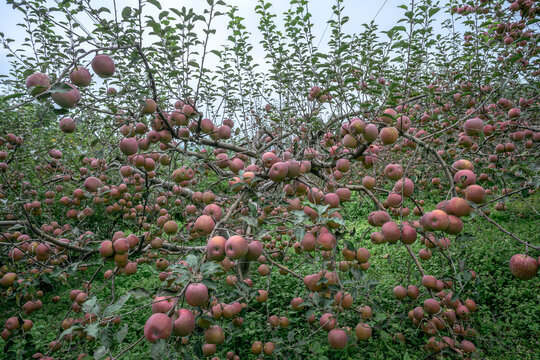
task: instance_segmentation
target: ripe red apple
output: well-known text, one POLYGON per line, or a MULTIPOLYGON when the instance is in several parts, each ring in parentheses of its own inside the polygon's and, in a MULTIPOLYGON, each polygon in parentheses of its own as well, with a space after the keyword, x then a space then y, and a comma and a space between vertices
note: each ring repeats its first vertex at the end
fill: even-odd
POLYGON ((429 298, 424 301, 424 309, 430 314, 435 314, 439 312, 441 308, 437 300, 432 298, 429 298))
POLYGON ((242 236, 236 235, 231 236, 226 242, 225 247, 225 251, 228 258, 233 259, 239 259, 245 257, 249 250, 248 242, 242 236))
POLYGON ((355 329, 355 332, 357 339, 361 341, 365 341, 371 338, 372 332, 372 330, 369 324, 363 323, 358 323, 355 329))
POLYGON ((474 344, 471 342, 467 340, 462 340, 461 343, 461 347, 464 353, 471 353, 476 352, 476 348, 474 344))
POLYGON ((173 328, 173 322, 171 318, 165 314, 161 313, 155 313, 149 317, 144 327, 144 336, 149 342, 154 343, 159 339, 163 339, 167 340, 171 335, 173 328))
POLYGON ((129 137, 121 140, 119 144, 119 147, 123 154, 128 156, 131 155, 135 154, 138 152, 139 146, 138 142, 136 138, 129 137))
POLYGON ((70 80, 74 85, 82 87, 85 87, 91 84, 91 75, 87 68, 83 68, 85 67, 80 68, 76 67, 70 74, 70 80))
POLYGON ((289 165, 288 162, 276 162, 276 163, 272 165, 268 173, 269 178, 273 181, 275 182, 279 182, 283 180, 287 175, 288 173, 288 169, 289 165))
POLYGON ((124 238, 119 238, 121 239, 117 239, 113 244, 113 246, 115 253, 120 254, 122 254, 127 253, 127 252, 130 248, 128 241, 124 238))
POLYGON ((154 303, 152 305, 151 309, 153 313, 162 313, 166 314, 170 311, 172 307, 176 305, 177 301, 177 299, 173 297, 167 296, 159 296, 154 299, 154 303))
POLYGON ((391 243, 393 243, 400 239, 401 236, 401 232, 397 224, 391 221, 382 225, 381 232, 384 237, 385 240, 391 243))
POLYGON ((5 328, 9 331, 11 331, 16 330, 20 328, 20 324, 16 315, 12 317, 8 318, 5 323, 5 328))
POLYGON ((467 135, 476 135, 480 133, 484 129, 484 125, 483 121, 479 118, 473 118, 465 121, 464 126, 463 125, 464 130, 467 135))
POLYGON ((263 246, 261 242, 256 240, 252 241, 248 244, 248 251, 246 255, 245 256, 247 260, 253 261, 257 260, 261 255, 263 251, 263 246))
POLYGON ((114 252, 113 244, 111 241, 107 240, 104 240, 100 245, 99 251, 101 256, 104 258, 106 258, 112 256, 113 256, 114 252))
POLYGON ((252 345, 251 350, 252 354, 257 355, 261 354, 263 350, 263 345, 261 341, 255 341, 252 345))
POLYGON ((17 279, 17 274, 15 273, 5 273, 0 280, 0 285, 4 287, 11 287, 13 284, 17 279))
POLYGON ((207 256, 209 260, 220 261, 225 258, 225 245, 227 240, 221 236, 214 236, 208 240, 207 245, 207 256))
POLYGON ((90 177, 89 177, 85 180, 84 185, 85 189, 90 192, 95 192, 100 188, 104 185, 103 184, 102 182, 99 178, 92 176, 90 177))
POLYGON ((77 105, 81 98, 80 91, 73 85, 69 83, 64 83, 60 86, 71 88, 70 90, 66 91, 62 89, 58 91, 52 92, 51 97, 54 102, 58 105, 63 108, 73 108, 77 105))
POLYGON ((92 68, 95 73, 99 76, 103 78, 109 78, 114 74, 115 70, 115 65, 113 60, 107 55, 102 54, 100 55, 96 55, 93 59, 91 63, 92 68))
POLYGON ((201 216, 197 218, 193 227, 194 231, 201 235, 207 235, 211 233, 215 226, 215 222, 210 215, 202 215, 201 216))
POLYGON ((333 314, 329 313, 324 313, 321 317, 319 321, 319 326, 323 328, 324 330, 328 331, 332 329, 336 326, 336 319, 335 319, 333 314))
POLYGON ((426 287, 427 288, 432 288, 432 289, 436 288, 437 284, 437 280, 436 277, 429 275, 424 275, 422 278, 422 285, 426 287))
POLYGON ((217 325, 213 325, 206 329, 205 329, 204 333, 205 341, 210 344, 214 344, 218 345, 223 343, 225 339, 225 336, 223 331, 221 327, 217 325))
POLYGON ((177 233, 178 231, 178 225, 175 221, 169 220, 171 221, 167 221, 163 226, 163 230, 166 234, 171 235, 173 235, 177 233))
POLYGON ((34 96, 38 95, 46 91, 50 88, 51 84, 51 79, 47 75, 42 73, 36 72, 26 78, 26 88, 31 90, 30 95, 34 96))
POLYGON ((195 316, 190 310, 186 309, 179 309, 177 317, 173 324, 173 331, 175 335, 182 336, 186 336, 190 334, 194 330, 195 326, 195 316))
POLYGON ((466 200, 473 202, 477 204, 482 204, 485 200, 486 192, 484 188, 482 186, 478 185, 469 185, 465 190, 465 196, 466 200))
POLYGON ((517 254, 512 256, 509 266, 512 274, 517 278, 523 280, 527 280, 531 279, 537 275, 538 269, 538 264, 537 260, 530 256, 523 254, 517 254))
POLYGON ((275 349, 275 344, 272 342, 266 342, 264 346, 263 351, 267 356, 271 356, 273 352, 275 349))
POLYGON ((152 99, 146 99, 145 101, 144 99, 144 103, 142 106, 142 110, 141 110, 143 114, 153 114, 155 113, 157 109, 157 105, 155 101, 152 99))
POLYGON ((356 252, 356 260, 360 263, 366 263, 368 260, 369 262, 370 254, 370 253, 368 249, 361 247, 356 252))
POLYGON ((375 141, 379 135, 378 127, 374 124, 367 124, 364 130, 363 137, 364 138, 366 142, 370 143, 375 141))
POLYGON ((59 123, 59 127, 62 132, 67 133, 72 133, 75 131, 76 127, 76 123, 73 119, 69 117, 64 117, 66 118, 61 119, 59 123))
POLYGON ((399 130, 394 127, 386 127, 382 129, 381 128, 380 137, 381 140, 384 145, 390 145, 394 144, 397 140, 399 135, 399 130))
POLYGON ((394 287, 393 292, 393 293, 397 300, 398 299, 404 299, 407 295, 407 291, 404 287, 399 285, 399 286, 394 287))
POLYGON ((433 230, 444 230, 449 227, 449 223, 448 214, 441 210, 436 209, 423 215, 420 221, 421 225, 428 231, 433 230))
POLYGON ((208 289, 204 284, 200 283, 191 283, 187 288, 185 294, 185 299, 188 304, 195 307, 204 307, 208 302, 209 298, 208 289))
POLYGON ((333 329, 329 331, 328 336, 328 341, 330 346, 334 349, 342 349, 346 347, 347 341, 347 334, 344 330, 340 329, 333 329))

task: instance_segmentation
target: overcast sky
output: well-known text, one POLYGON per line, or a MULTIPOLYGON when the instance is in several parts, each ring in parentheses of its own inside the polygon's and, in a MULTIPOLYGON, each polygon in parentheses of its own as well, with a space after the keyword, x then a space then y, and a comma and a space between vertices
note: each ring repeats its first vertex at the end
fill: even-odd
MULTIPOLYGON (((384 0, 344 0, 345 14, 350 17, 350 21, 343 30, 348 33, 361 31, 360 24, 370 22, 374 17, 381 30, 386 30, 394 26, 397 20, 402 17, 403 10, 396 7, 408 0, 387 0, 383 7, 384 0)), ((314 32, 317 44, 322 36, 321 50, 324 50, 324 46, 329 37, 329 30, 324 31, 332 13, 331 7, 335 2, 330 0, 311 0, 309 8, 313 16, 312 20, 314 24, 314 32)), ((263 55, 258 44, 260 37, 257 37, 259 16, 253 11, 258 0, 225 0, 229 4, 233 4, 239 7, 239 15, 245 18, 245 24, 248 30, 253 36, 252 40, 255 47, 254 57, 256 62, 261 63, 265 61, 259 57, 263 55)), ((23 18, 20 11, 12 9, 11 5, 7 5, 4 1, 0 1, 0 31, 10 38, 15 39, 15 43, 19 46, 24 42, 25 34, 16 24, 22 22, 23 18)), ((182 8, 182 6, 193 7, 196 12, 202 13, 202 8, 208 5, 205 0, 161 0, 164 9, 172 7, 182 8)), ((272 11, 278 14, 278 24, 282 24, 280 15, 290 7, 289 0, 273 0, 272 11)), ((0 51, 0 74, 7 75, 9 70, 8 58, 6 57, 7 51, 2 47, 0 51)), ((113 11, 112 0, 92 0, 92 4, 96 8, 105 6, 113 11)), ((118 0, 117 5, 119 12, 126 6, 136 7, 137 1, 132 0, 118 0)), ((218 31, 217 36, 211 45, 215 48, 224 42, 226 37, 226 32, 218 31)), ((74 17, 88 28, 92 28, 91 24, 85 14, 79 14, 74 17)), ((215 22, 217 30, 226 26, 226 18, 223 17, 215 22)), ((158 9, 149 4, 145 11, 158 14, 158 9)), ((55 4, 54 0, 49 0, 49 4, 55 4)))

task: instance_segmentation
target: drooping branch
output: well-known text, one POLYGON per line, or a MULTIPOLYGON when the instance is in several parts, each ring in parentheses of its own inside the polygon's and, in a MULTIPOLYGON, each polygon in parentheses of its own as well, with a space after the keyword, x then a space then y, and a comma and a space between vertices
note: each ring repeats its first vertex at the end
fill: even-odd
POLYGON ((538 251, 540 251, 540 246, 536 246, 529 243, 519 238, 511 232, 507 230, 500 225, 481 211, 482 210, 478 210, 474 212, 483 218, 496 227, 501 231, 509 236, 515 240, 529 247, 538 251))
MULTIPOLYGON (((363 191, 374 203, 379 210, 386 211, 386 210, 382 205, 374 194, 368 189, 361 185, 346 185, 350 190, 363 191)), ((404 244, 410 256, 413 260, 421 275, 424 276, 425 272, 422 266, 414 253, 411 248, 409 244, 404 244)))
POLYGON ((455 188, 454 183, 453 177, 450 171, 449 167, 436 150, 420 139, 412 135, 405 133, 407 132, 402 132, 401 135, 406 138, 412 141, 421 146, 425 149, 431 152, 435 157, 441 166, 447 178, 448 183, 451 188, 451 192, 453 197, 457 197, 457 193, 455 188))

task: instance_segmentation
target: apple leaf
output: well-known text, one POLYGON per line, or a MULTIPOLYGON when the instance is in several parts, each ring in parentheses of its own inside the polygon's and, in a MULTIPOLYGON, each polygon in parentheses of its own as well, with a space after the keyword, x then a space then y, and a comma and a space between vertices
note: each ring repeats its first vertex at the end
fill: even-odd
POLYGON ((164 357, 166 350, 166 344, 165 340, 161 339, 159 340, 151 346, 151 355, 153 359, 161 359, 164 357))
POLYGON ((124 340, 128 332, 128 324, 126 323, 124 323, 122 327, 115 333, 115 338, 117 342, 118 343, 122 343, 124 340))

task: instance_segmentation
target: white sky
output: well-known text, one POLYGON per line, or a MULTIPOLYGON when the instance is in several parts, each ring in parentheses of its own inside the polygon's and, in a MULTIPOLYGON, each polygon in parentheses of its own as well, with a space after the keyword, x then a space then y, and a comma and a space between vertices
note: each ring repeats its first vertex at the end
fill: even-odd
MULTIPOLYGON (((349 33, 361 32, 361 23, 369 23, 375 16, 382 6, 382 9, 375 19, 381 30, 387 30, 394 26, 397 20, 403 17, 403 10, 396 7, 403 3, 409 4, 409 0, 387 0, 383 7, 384 0, 344 0, 345 13, 350 19, 349 23, 344 27, 344 32, 349 33)), ((258 43, 260 39, 258 29, 259 15, 253 12, 258 0, 224 0, 229 4, 238 6, 239 10, 238 15, 245 18, 244 24, 248 31, 252 34, 253 54, 255 62, 260 64, 264 63, 262 47, 258 43)), ((326 43, 329 37, 330 30, 325 30, 327 22, 332 14, 332 5, 336 2, 329 0, 311 0, 309 6, 314 26, 313 32, 316 37, 316 44, 322 39, 320 49, 324 51, 326 43)), ((16 24, 24 21, 21 12, 2 2, 0 6, 0 31, 7 37, 14 39, 16 46, 23 43, 26 34, 16 24)), ((182 6, 193 7, 196 13, 202 14, 202 9, 208 6, 205 0, 160 0, 164 10, 171 7, 181 8, 182 6)), ((225 15, 216 20, 215 27, 218 31, 208 49, 218 48, 224 43, 228 33, 219 29, 226 29, 227 19, 225 15)), ((281 29, 282 13, 290 8, 289 0, 273 0, 270 10, 278 15, 276 22, 281 29)), ((0 45, 0 74, 7 75, 9 70, 9 58, 6 57, 7 51, 0 45)), ((117 0, 117 6, 119 13, 126 6, 137 7, 137 0, 117 0)), ((97 8, 105 6, 112 11, 112 0, 92 0, 92 7, 97 8)), ((86 14, 75 15, 75 18, 89 29, 93 29, 86 14)), ((149 3, 144 11, 152 14, 157 18, 159 10, 149 3)), ((48 0, 49 3, 54 4, 54 0, 48 0)))

